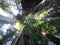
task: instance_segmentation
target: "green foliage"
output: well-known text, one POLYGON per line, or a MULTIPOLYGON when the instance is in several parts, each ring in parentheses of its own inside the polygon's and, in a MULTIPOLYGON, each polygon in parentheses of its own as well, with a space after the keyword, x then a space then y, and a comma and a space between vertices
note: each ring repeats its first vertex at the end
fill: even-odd
POLYGON ((22 31, 25 26, 26 25, 24 25, 19 21, 17 21, 15 27, 17 30, 22 31))
POLYGON ((49 31, 53 33, 56 33, 57 31, 56 26, 56 22, 53 20, 49 21, 43 21, 45 22, 38 25, 40 28, 40 30, 45 31, 49 31))
MULTIPOLYGON (((37 20, 35 18, 33 18, 35 15, 32 15, 32 13, 28 14, 28 16, 24 19, 24 21, 21 22, 23 16, 22 17, 18 15, 18 16, 16 16, 19 21, 16 21, 16 25, 15 26, 16 29, 20 31, 23 31, 23 29, 25 27, 25 24, 29 29, 30 30, 36 40, 40 40, 40 38, 42 39, 40 35, 40 33, 41 31, 48 31, 54 34, 57 34, 60 33, 59 31, 60 31, 59 29, 60 29, 60 21, 59 20, 56 20, 54 19, 54 20, 47 21, 47 20, 43 21, 42 20, 37 20), (24 22, 24 21, 26 21, 24 22), (24 23, 24 24, 23 23, 24 23)), ((25 2, 25 3, 23 3, 23 8, 28 10, 28 11, 32 8, 33 9, 33 7, 35 7, 37 4, 40 3, 40 0, 37 1, 37 0, 34 1, 34 0, 31 1, 31 0, 28 1, 25 1, 25 0, 23 2, 25 2), (28 2, 26 3, 26 2, 28 2), (26 3, 26 5, 25 4, 26 3), (28 4, 27 3, 28 3, 28 4), (28 9, 29 9, 29 10, 28 9)), ((6 7, 8 7, 8 4, 4 0, 0 0, 0 6, 2 9, 6 9, 6 7)), ((37 17, 36 18, 41 18, 47 16, 48 14, 47 11, 44 10, 44 11, 41 12, 39 15, 37 14, 37 17)), ((60 2, 59 3, 53 4, 53 6, 55 8, 55 10, 58 9, 58 7, 60 5, 60 2)), ((16 4, 20 4, 21 0, 14 0, 16 2, 16 4)), ((5 38, 3 41, 8 38, 5 38)), ((11 36, 13 33, 11 33, 11 36)), ((8 35, 6 37, 8 37, 8 35)), ((45 43, 43 45, 45 45, 45 43)), ((36 14, 35 12, 34 13, 36 14)), ((1 41, 2 44, 2 41, 1 41)), ((10 36, 10 35, 9 35, 10 36)))
MULTIPOLYGON (((17 32, 15 31, 13 31, 9 29, 6 35, 2 35, 2 39, 0 41, 0 45, 2 45, 9 41, 12 36, 17 32), (8 34, 8 32, 9 32, 9 33, 8 34)), ((2 31, 2 33, 3 33, 3 32, 2 31)))
POLYGON ((49 16, 49 13, 45 10, 43 10, 38 14, 39 13, 35 14, 37 13, 33 14, 33 15, 36 20, 39 20, 43 18, 44 17, 49 16))
POLYGON ((4 0, 0 0, 0 7, 5 10, 8 6, 10 4, 7 4, 4 0))
POLYGON ((21 3, 21 0, 15 0, 16 3, 19 4, 21 3))
MULTIPOLYGON (((34 19, 34 16, 36 15, 32 15, 32 13, 28 14, 28 16, 24 19, 25 23, 24 24, 28 27, 31 32, 33 36, 36 40, 41 40, 42 39, 40 35, 41 31, 48 31, 52 33, 52 34, 56 34, 60 33, 59 31, 60 27, 60 23, 59 25, 60 21, 58 20, 53 19, 55 20, 48 20, 50 21, 46 20, 43 21, 41 20, 36 19, 38 20, 34 19)), ((39 15, 35 13, 37 16, 36 18, 41 18, 47 16, 48 16, 50 15, 46 12, 48 11, 43 10, 45 11, 42 11, 39 15)), ((44 42, 42 45, 46 45, 44 44, 49 45, 47 44, 46 44, 48 41, 46 38, 44 42), (45 41, 46 41, 47 42, 45 42, 45 41)), ((55 6, 54 7, 55 9, 55 6)), ((56 7, 56 9, 57 9, 57 8, 56 7)))
POLYGON ((40 32, 43 31, 48 31, 52 33, 53 34, 58 34, 59 33, 60 25, 60 23, 59 25, 60 21, 55 19, 53 20, 43 20, 45 21, 41 20, 36 20, 32 17, 34 16, 28 15, 30 16, 27 16, 25 21, 27 22, 25 23, 27 26, 31 31, 35 39, 38 40, 40 39, 40 32))

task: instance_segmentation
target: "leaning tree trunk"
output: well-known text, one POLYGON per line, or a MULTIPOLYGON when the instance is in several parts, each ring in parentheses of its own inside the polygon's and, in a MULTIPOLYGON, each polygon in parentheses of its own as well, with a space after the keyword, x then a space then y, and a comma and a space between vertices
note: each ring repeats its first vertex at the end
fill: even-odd
POLYGON ((46 37, 57 45, 60 45, 60 39, 54 36, 54 35, 50 33, 46 35, 46 37))

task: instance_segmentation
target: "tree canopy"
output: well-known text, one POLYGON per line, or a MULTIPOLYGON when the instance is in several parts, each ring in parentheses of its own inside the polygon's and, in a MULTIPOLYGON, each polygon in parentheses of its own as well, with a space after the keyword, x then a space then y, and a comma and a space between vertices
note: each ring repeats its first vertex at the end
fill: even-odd
MULTIPOLYGON (((58 0, 8 0, 10 1, 6 0, 1 0, 0 3, 0 8, 4 11, 8 13, 10 15, 11 15, 12 20, 9 20, 8 23, 10 23, 12 25, 13 24, 14 25, 15 23, 15 28, 14 26, 11 30, 13 31, 9 31, 12 33, 9 33, 9 35, 4 36, 7 37, 1 40, 0 41, 1 45, 2 45, 2 43, 6 42, 8 37, 8 36, 12 36, 17 33, 15 32, 18 31, 20 32, 23 31, 26 26, 30 31, 31 31, 32 35, 37 42, 42 45, 48 45, 49 39, 46 38, 41 35, 41 32, 44 31, 48 31, 54 35, 55 37, 56 35, 58 39, 60 35, 60 29, 59 31, 60 27, 60 20, 59 22, 60 18, 60 1, 58 0), (15 9, 14 7, 15 5, 15 9), (16 11, 18 12, 15 12, 16 11)), ((2 36, 2 33, 1 34, 2 36)))

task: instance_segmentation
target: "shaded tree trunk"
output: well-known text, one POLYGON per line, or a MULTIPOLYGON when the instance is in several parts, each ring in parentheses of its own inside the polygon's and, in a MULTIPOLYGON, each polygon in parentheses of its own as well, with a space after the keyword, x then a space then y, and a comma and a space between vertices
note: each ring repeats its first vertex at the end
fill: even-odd
POLYGON ((32 35, 29 30, 25 27, 22 33, 18 34, 17 36, 13 41, 11 45, 38 45, 35 40, 32 36, 32 35))
POLYGON ((50 33, 46 35, 48 39, 55 43, 55 44, 60 45, 60 39, 56 37, 50 33))

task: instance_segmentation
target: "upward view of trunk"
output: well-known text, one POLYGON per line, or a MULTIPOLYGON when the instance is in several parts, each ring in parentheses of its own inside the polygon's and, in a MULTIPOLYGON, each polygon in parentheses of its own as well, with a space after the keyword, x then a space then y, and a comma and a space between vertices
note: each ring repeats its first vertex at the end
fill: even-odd
MULTIPOLYGON (((12 43, 12 45, 36 45, 36 43, 33 38, 31 38, 31 35, 29 34, 29 32, 25 32, 29 30, 26 30, 26 28, 24 28, 23 32, 22 32, 21 36, 19 38, 17 38, 17 41, 15 39, 14 42, 12 43), (16 42, 15 41, 16 41, 16 42), (15 43, 14 42, 15 42, 15 43), (14 43, 14 44, 13 44, 14 43)), ((22 16, 19 17, 19 15, 18 15, 18 18, 22 19, 26 16, 31 12, 31 9, 34 9, 35 6, 37 6, 37 4, 39 4, 42 0, 38 0, 36 1, 36 0, 22 0, 22 11, 23 11, 23 13, 22 16)), ((48 39, 50 39, 51 41, 54 42, 55 44, 60 45, 60 39, 57 38, 55 36, 49 33, 48 35, 46 35, 48 39)), ((50 6, 50 5, 48 5, 52 0, 50 0, 46 2, 46 1, 45 2, 42 2, 43 3, 38 6, 34 11, 38 10, 39 11, 43 10, 46 6, 50 6)))
POLYGON ((29 30, 25 27, 21 34, 18 34, 17 36, 13 41, 11 45, 38 45, 35 40, 32 36, 32 35, 29 30))

